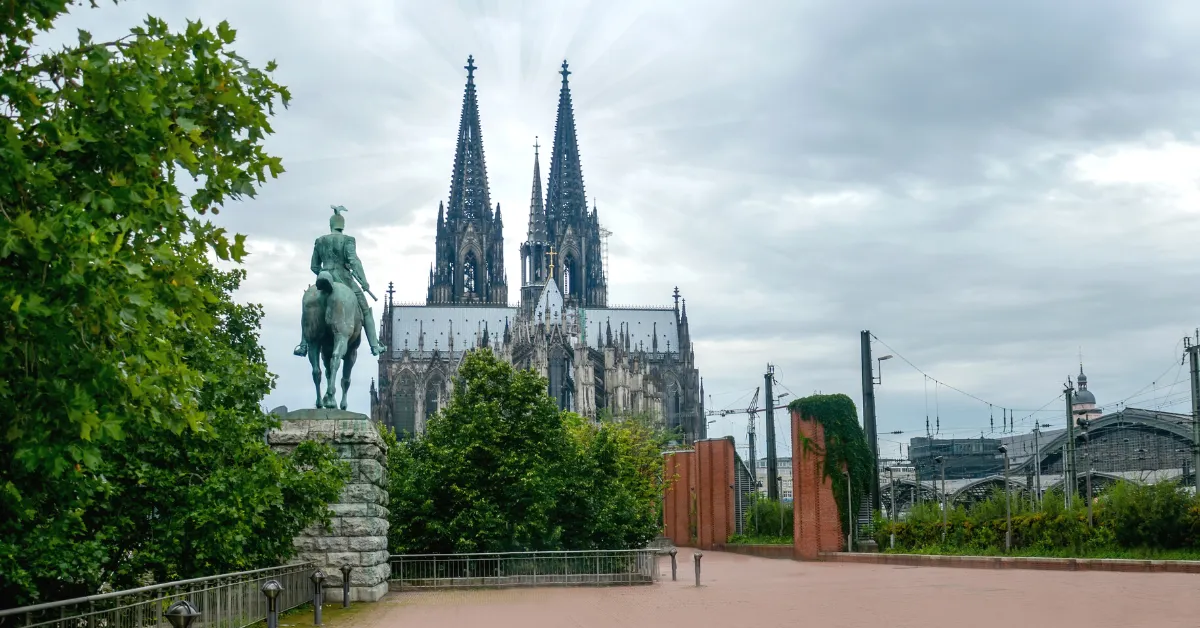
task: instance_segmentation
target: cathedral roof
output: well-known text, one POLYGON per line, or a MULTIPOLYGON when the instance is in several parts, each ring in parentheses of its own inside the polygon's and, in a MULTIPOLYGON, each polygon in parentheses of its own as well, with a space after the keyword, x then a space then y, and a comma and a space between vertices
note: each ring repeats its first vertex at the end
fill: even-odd
POLYGON ((611 327, 615 345, 622 330, 629 336, 629 346, 632 351, 640 347, 649 352, 653 350, 656 334, 658 352, 678 352, 680 346, 679 335, 673 308, 588 308, 581 310, 581 326, 586 329, 586 341, 589 347, 602 348, 606 342, 605 334, 597 333, 598 328, 611 327))
POLYGON ((517 307, 462 305, 464 306, 442 305, 427 306, 419 305, 395 305, 391 308, 393 325, 392 334, 392 351, 410 350, 416 353, 421 345, 420 336, 424 333, 423 349, 427 352, 433 350, 435 346, 443 352, 448 350, 452 338, 455 352, 473 348, 476 334, 485 324, 494 342, 498 342, 507 321, 515 320, 517 307))
POLYGON ((561 321, 564 313, 564 299, 555 281, 551 278, 546 284, 539 298, 534 310, 534 320, 541 322, 556 322, 561 321))

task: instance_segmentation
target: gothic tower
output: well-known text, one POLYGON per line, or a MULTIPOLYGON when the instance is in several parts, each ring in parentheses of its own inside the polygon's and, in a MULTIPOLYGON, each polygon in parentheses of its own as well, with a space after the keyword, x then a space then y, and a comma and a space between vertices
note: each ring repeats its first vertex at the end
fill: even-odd
POLYGON ((521 299, 522 307, 529 311, 540 296, 548 275, 548 264, 547 260, 550 248, 545 209, 542 192, 538 146, 535 138, 535 155, 527 237, 526 241, 521 246, 521 272, 522 278, 521 299))
POLYGON ((561 71, 562 81, 547 189, 546 216, 547 239, 555 248, 555 264, 560 270, 554 278, 567 304, 591 308, 606 307, 607 296, 597 210, 588 211, 585 193, 570 92, 567 78, 570 73, 564 60, 561 71))
POLYGON ((435 265, 430 271, 427 304, 480 304, 507 305, 507 287, 503 256, 503 228, 499 203, 491 208, 481 134, 481 126, 473 74, 474 70, 473 57, 469 57, 466 69, 468 73, 464 96, 449 198, 447 208, 439 203, 435 242, 435 265))

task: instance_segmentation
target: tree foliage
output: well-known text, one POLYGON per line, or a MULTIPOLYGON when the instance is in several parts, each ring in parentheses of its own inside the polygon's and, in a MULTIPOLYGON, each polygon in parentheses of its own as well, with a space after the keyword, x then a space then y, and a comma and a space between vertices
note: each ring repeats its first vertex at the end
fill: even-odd
POLYGON ((423 437, 394 444, 389 451, 390 505, 391 514, 390 545, 393 552, 470 552, 639 547, 658 534, 662 483, 661 438, 646 419, 610 420, 595 425, 572 413, 560 411, 547 392, 547 381, 531 371, 514 369, 485 348, 468 353, 459 369, 452 398, 446 408, 428 422, 423 437))
POLYGON ((228 49, 236 34, 224 21, 212 30, 195 21, 178 34, 153 17, 116 42, 98 42, 81 30, 76 43, 57 50, 35 52, 31 42, 76 3, 68 0, 6 1, 0 23, 0 365, 0 607, 94 591, 102 584, 127 584, 147 571, 161 577, 184 577, 275 561, 289 551, 290 532, 324 511, 316 505, 339 485, 331 451, 306 446, 289 460, 268 452, 262 440, 270 420, 257 405, 273 384, 258 344, 259 309, 233 305, 231 294, 241 276, 215 272, 208 256, 239 262, 244 255, 242 235, 231 236, 208 219, 227 201, 254 195, 257 186, 283 169, 262 147, 275 103, 287 104, 288 92, 268 76, 228 49))

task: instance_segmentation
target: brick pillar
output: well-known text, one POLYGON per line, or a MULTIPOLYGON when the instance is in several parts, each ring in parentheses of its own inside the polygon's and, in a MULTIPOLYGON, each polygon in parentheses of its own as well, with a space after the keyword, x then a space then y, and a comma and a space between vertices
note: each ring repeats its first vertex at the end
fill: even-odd
POLYGON ((276 450, 287 453, 306 440, 329 443, 350 466, 351 474, 338 501, 329 505, 333 514, 330 530, 315 524, 300 533, 292 542, 297 550, 296 561, 312 561, 326 576, 326 600, 341 601, 342 574, 339 568, 346 563, 352 566, 350 595, 353 601, 376 601, 387 592, 390 573, 388 542, 388 497, 386 475, 386 448, 376 426, 366 415, 333 409, 307 409, 289 412, 281 418, 281 427, 268 433, 268 443, 276 450))
POLYGON ((701 549, 723 549, 734 530, 733 486, 734 482, 734 444, 729 438, 703 440, 696 442, 697 470, 697 491, 699 498, 698 512, 699 516, 698 545, 701 549))
POLYGON ((664 453, 664 513, 665 527, 664 536, 670 539, 675 546, 693 546, 691 530, 694 519, 692 504, 696 492, 694 467, 696 455, 694 451, 664 453))
POLYGON ((794 534, 794 558, 801 560, 817 560, 821 552, 840 552, 844 546, 837 506, 833 494, 831 480, 824 475, 824 430, 822 425, 815 421, 802 418, 796 410, 791 410, 792 431, 794 534), (807 450, 802 442, 802 438, 810 441, 807 450))

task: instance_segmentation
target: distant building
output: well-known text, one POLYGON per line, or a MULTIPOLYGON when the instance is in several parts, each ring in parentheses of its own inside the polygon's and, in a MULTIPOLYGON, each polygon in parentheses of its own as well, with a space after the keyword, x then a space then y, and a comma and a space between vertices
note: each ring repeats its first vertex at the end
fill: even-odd
POLYGON ((1075 391, 1072 402, 1072 411, 1077 424, 1080 419, 1085 419, 1091 421, 1098 419, 1103 415, 1102 411, 1096 406, 1096 399, 1092 392, 1088 390, 1087 385, 1088 381, 1081 363, 1080 368, 1080 372, 1077 379, 1078 390, 1075 391))
POLYGON ((921 480, 941 479, 942 467, 937 464, 936 458, 941 456, 944 461, 946 479, 959 479, 983 477, 1002 472, 1003 463, 998 450, 1001 440, 997 438, 940 439, 927 437, 911 438, 909 448, 911 461, 921 480))
MULTIPOLYGON (((780 485, 780 500, 786 502, 791 501, 793 497, 792 457, 779 457, 777 460, 777 466, 778 474, 781 478, 780 485)), ((758 491, 762 496, 767 496, 767 484, 766 480, 767 458, 759 458, 757 465, 757 477, 760 484, 758 491)))

